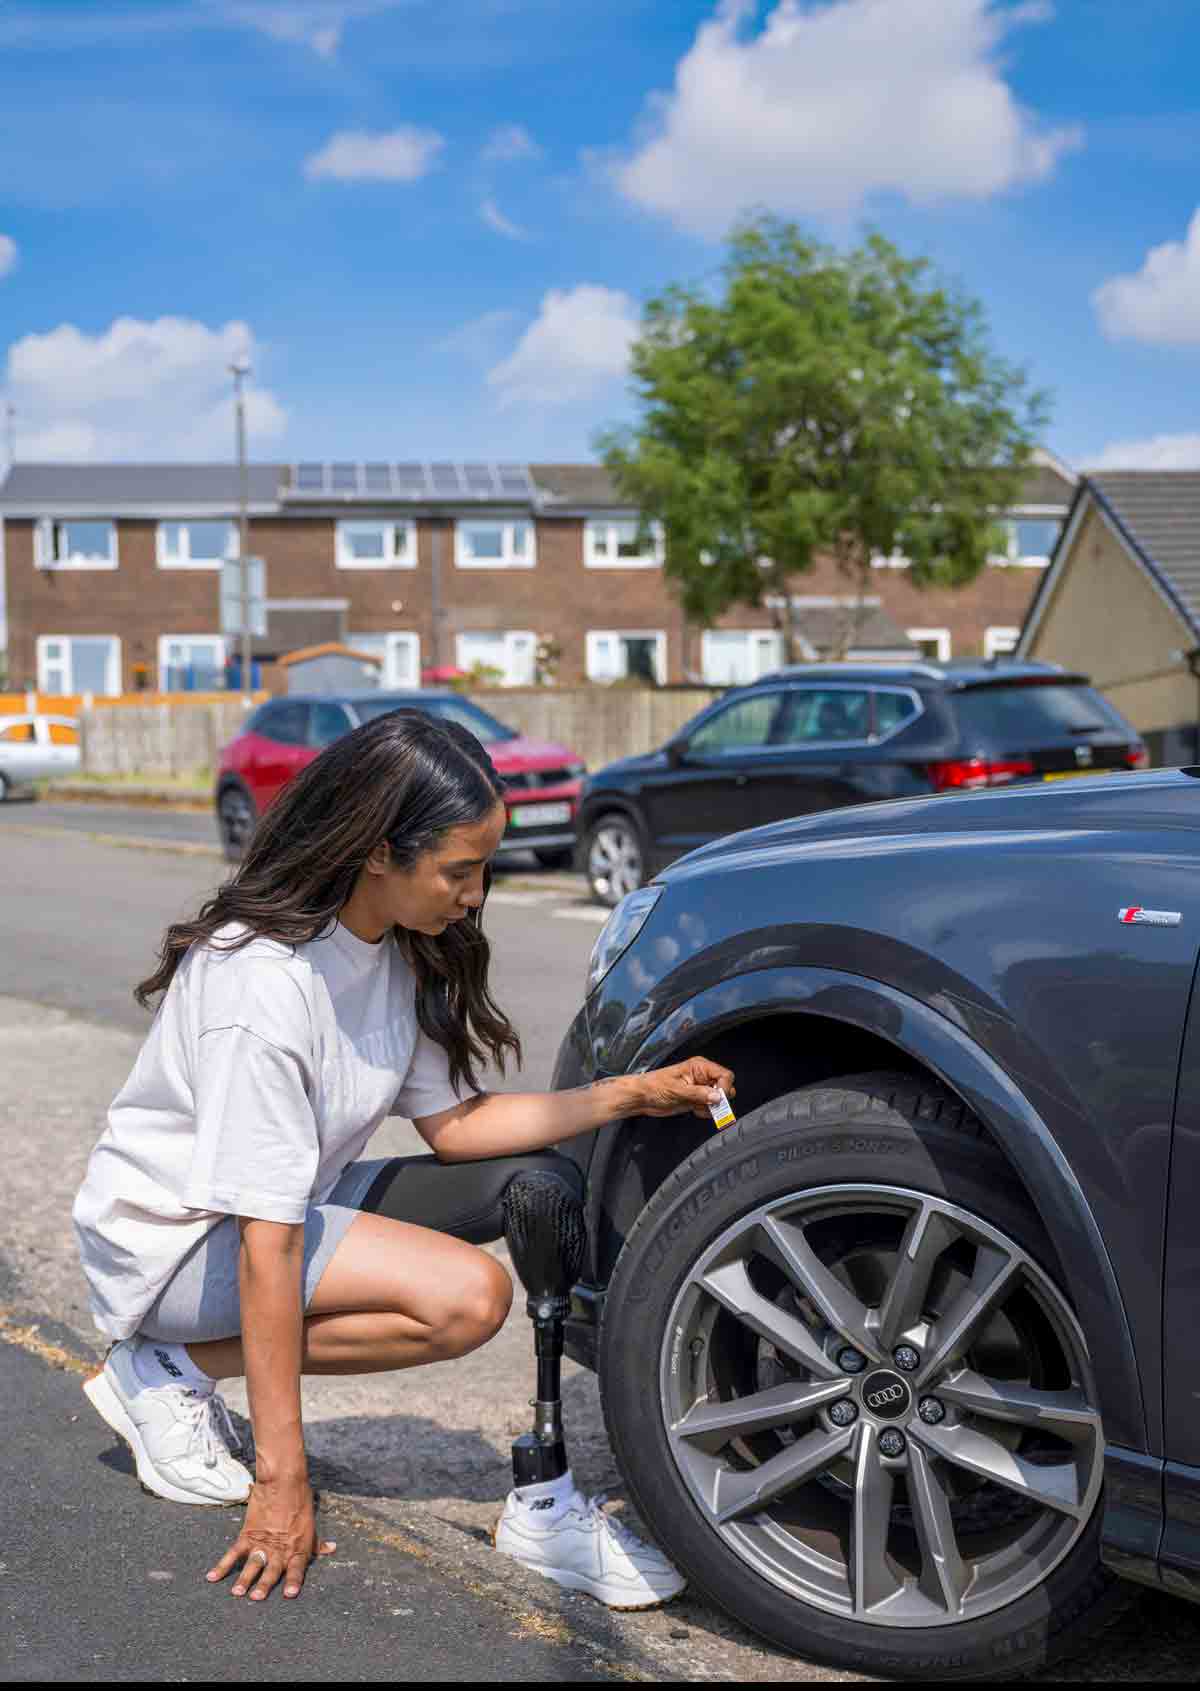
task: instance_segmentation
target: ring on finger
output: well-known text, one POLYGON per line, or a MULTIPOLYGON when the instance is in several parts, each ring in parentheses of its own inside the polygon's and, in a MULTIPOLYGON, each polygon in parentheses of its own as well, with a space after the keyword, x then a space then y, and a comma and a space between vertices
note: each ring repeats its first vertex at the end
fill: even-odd
POLYGON ((267 1553, 260 1549, 256 1549, 249 1554, 248 1560, 260 1562, 265 1566, 269 1561, 269 1557, 267 1553))

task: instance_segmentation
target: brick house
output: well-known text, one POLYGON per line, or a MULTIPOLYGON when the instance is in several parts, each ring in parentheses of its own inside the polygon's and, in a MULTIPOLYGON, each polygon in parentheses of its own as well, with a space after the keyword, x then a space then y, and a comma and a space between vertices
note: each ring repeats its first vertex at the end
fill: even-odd
MULTIPOLYGON (((268 632, 254 641, 255 658, 267 662, 299 647, 335 640, 381 656, 385 685, 414 686, 427 668, 487 664, 510 686, 533 682, 538 644, 549 639, 560 650, 555 677, 563 684, 641 676, 662 683, 749 680, 781 661, 772 607, 735 609, 713 629, 690 628, 663 579, 658 549, 640 547, 636 514, 621 503, 604 469, 594 465, 348 464, 251 465, 249 493, 250 549, 266 563, 268 632)), ((222 558, 236 555, 237 470, 230 464, 14 464, 0 484, 0 495, 9 687, 105 694, 221 684, 229 646, 220 631, 218 582, 222 558)), ((968 588, 951 592, 913 590, 902 558, 877 561, 870 592, 857 605, 832 564, 821 561, 800 581, 794 598, 808 653, 820 657, 852 616, 852 654, 877 657, 970 655, 1010 650, 1073 494, 1074 476, 1041 453, 1022 502, 1007 520, 1008 549, 968 588)))

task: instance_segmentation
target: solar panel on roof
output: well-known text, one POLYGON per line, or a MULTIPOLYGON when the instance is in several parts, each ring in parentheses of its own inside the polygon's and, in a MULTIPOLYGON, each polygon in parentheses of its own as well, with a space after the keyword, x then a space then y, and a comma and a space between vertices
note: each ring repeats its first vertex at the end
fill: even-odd
POLYGON ((493 467, 487 464, 472 463, 463 465, 462 470, 468 491, 474 494, 491 495, 496 489, 493 467))
POLYGON ((363 466, 363 487, 366 492, 384 493, 391 491, 391 466, 385 463, 368 463, 363 466))
POLYGON ((532 491, 528 469, 524 466, 505 464, 495 467, 500 490, 506 494, 515 494, 521 497, 529 497, 532 491))
POLYGON ((309 462, 296 465, 295 484, 299 491, 320 491, 324 485, 324 474, 325 466, 320 463, 313 463, 309 462))
POLYGON ((425 466, 419 463, 406 462, 393 465, 394 480, 397 491, 410 496, 427 494, 427 476, 425 466))
POLYGON ((437 496, 457 496, 463 491, 457 464, 446 462, 434 462, 429 467, 432 483, 432 491, 437 496))
POLYGON ((335 463, 329 466, 331 478, 331 486, 334 491, 344 492, 349 491, 357 491, 359 483, 359 465, 352 463, 335 463))

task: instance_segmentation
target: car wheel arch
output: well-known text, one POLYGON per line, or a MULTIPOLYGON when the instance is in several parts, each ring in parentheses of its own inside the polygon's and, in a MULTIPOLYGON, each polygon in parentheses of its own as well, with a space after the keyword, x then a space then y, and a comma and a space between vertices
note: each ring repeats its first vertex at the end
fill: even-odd
MULTIPOLYGON (((628 1065, 631 1072, 700 1054, 754 1061, 754 1041, 769 1039, 781 1016, 788 1024, 787 1050, 803 1052, 807 1043, 828 1049, 833 1034, 836 1069, 810 1074, 797 1064, 797 1075, 773 1095, 844 1074, 882 1068, 922 1074, 957 1097, 972 1112, 1009 1165, 1059 1253, 1059 1269, 1076 1300, 1077 1313, 1097 1357, 1097 1377, 1108 1442, 1136 1450, 1149 1449, 1146 1409, 1128 1319, 1112 1265, 1087 1198, 1049 1128, 1001 1067, 945 1016, 881 983, 826 969, 758 971, 754 1006, 721 1013, 709 998, 723 989, 713 987, 670 1015, 679 1036, 665 1043, 655 1031, 628 1065), (836 997, 819 1011, 804 1000, 819 993, 836 997), (848 1060, 855 1031, 862 1043, 852 1063, 848 1060)), ((634 1117, 598 1148, 588 1177, 595 1193, 592 1224, 611 1229, 616 1243, 622 1242, 631 1201, 641 1208, 661 1182, 712 1130, 692 1117, 643 1123, 634 1117), (678 1134, 670 1150, 663 1131, 678 1134)), ((753 1085, 736 1100, 739 1115, 768 1099, 756 1095, 753 1085)))

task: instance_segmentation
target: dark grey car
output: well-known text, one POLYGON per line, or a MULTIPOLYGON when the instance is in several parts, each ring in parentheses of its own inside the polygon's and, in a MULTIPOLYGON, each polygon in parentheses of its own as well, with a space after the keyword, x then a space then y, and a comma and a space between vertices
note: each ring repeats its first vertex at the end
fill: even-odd
POLYGON ((694 1584, 744 1622, 796 1653, 874 1674, 978 1679, 1028 1671, 1080 1645, 1119 1605, 1129 1579, 1200 1597, 1200 1227, 1200 1002, 1193 996, 1200 928, 1200 772, 1175 770, 883 804, 795 820, 741 834, 697 851, 621 903, 597 942, 587 1000, 561 1048, 554 1084, 563 1088, 704 1053, 737 1071, 739 1125, 720 1134, 693 1120, 630 1120, 566 1147, 589 1172, 590 1261, 573 1300, 572 1354, 599 1369, 611 1439, 637 1506, 694 1584))

